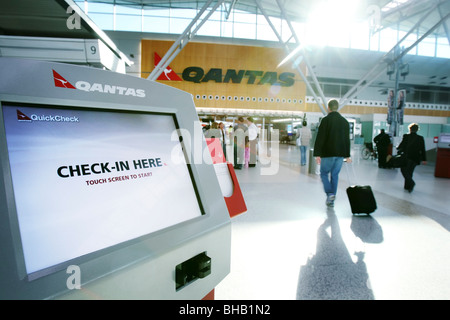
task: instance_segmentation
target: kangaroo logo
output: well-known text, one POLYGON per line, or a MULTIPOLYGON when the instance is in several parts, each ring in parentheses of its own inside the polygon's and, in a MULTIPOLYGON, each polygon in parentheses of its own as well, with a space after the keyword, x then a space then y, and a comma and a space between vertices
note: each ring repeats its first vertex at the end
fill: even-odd
POLYGON ((18 121, 22 121, 31 122, 32 120, 32 119, 19 110, 17 108, 17 117, 18 121))
POLYGON ((67 88, 72 89, 76 89, 74 86, 63 77, 54 70, 52 70, 53 72, 54 82, 56 87, 67 88))
MULTIPOLYGON (((178 81, 182 81, 182 80, 173 70, 170 66, 167 66, 163 73, 161 73, 157 80, 161 80, 178 81)), ((155 67, 158 65, 161 60, 161 58, 155 51, 154 56, 154 63, 155 67)))

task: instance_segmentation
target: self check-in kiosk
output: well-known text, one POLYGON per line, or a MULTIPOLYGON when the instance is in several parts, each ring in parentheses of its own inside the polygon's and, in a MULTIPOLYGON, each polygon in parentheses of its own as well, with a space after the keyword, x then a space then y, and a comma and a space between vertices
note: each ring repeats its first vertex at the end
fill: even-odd
POLYGON ((197 136, 198 117, 190 94, 159 83, 94 68, 22 59, 0 58, 0 295, 0 299, 202 299, 230 272, 231 227, 229 214, 213 167, 204 160, 208 149, 205 139, 197 136))

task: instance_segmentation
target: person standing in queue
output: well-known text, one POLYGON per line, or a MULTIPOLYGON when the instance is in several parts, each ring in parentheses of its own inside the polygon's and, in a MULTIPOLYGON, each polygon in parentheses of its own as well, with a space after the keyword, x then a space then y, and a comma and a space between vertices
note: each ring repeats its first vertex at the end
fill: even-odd
POLYGON ((245 162, 245 145, 248 140, 248 130, 246 125, 244 124, 245 122, 244 118, 241 116, 236 120, 237 124, 234 127, 233 139, 234 145, 234 169, 242 169, 243 165, 245 162))
POLYGON ((305 166, 306 165, 307 153, 308 148, 310 145, 310 141, 312 137, 311 131, 307 126, 307 121, 303 119, 302 126, 302 127, 298 129, 297 134, 298 145, 300 149, 300 162, 301 166, 305 166))
POLYGON ((413 179, 413 174, 415 167, 421 163, 426 165, 426 152, 424 138, 417 134, 419 127, 417 123, 413 123, 408 126, 409 130, 409 134, 404 134, 401 142, 397 149, 399 153, 403 152, 406 157, 406 162, 405 166, 401 167, 401 172, 404 178, 404 189, 411 193, 414 189, 415 183, 413 179))
POLYGON ((333 99, 328 102, 328 113, 321 121, 318 130, 318 132, 314 146, 314 154, 316 161, 320 166, 320 175, 326 195, 326 205, 333 208, 337 190, 339 174, 343 164, 344 159, 349 163, 351 162, 350 153, 350 129, 348 121, 338 112, 339 104, 337 100, 333 99))
POLYGON ((227 142, 227 135, 226 131, 225 126, 222 121, 221 123, 220 121, 219 125, 219 129, 221 134, 221 138, 220 138, 224 155, 227 160, 226 146, 227 142))
POLYGON ((254 121, 252 117, 248 117, 247 120, 248 132, 249 146, 250 150, 249 167, 256 167, 257 155, 258 133, 258 129, 256 125, 255 126, 254 121))

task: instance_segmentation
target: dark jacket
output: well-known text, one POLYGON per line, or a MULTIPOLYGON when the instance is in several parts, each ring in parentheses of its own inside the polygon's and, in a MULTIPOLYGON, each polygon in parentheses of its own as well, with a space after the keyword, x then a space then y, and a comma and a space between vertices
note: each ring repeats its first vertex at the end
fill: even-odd
POLYGON ((323 157, 350 157, 350 133, 348 121, 337 112, 330 112, 327 116, 322 119, 319 126, 314 148, 314 156, 323 157))
POLYGON ((390 140, 390 136, 388 134, 384 133, 381 133, 374 138, 374 142, 375 142, 378 148, 383 148, 383 147, 387 148, 391 142, 390 140))
POLYGON ((413 161, 417 164, 420 164, 421 161, 426 161, 426 154, 424 138, 416 133, 410 133, 408 134, 404 134, 402 141, 398 147, 399 153, 404 152, 407 158, 413 161))

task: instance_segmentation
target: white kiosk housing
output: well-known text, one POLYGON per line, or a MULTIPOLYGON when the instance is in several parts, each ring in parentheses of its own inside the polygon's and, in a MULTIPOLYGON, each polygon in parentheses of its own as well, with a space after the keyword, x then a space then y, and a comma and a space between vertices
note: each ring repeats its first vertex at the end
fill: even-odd
POLYGON ((199 125, 193 100, 190 94, 159 83, 94 68, 14 58, 0 58, 0 287, 0 299, 202 299, 230 272, 231 229, 230 218, 213 166, 205 160, 209 153, 199 125))

